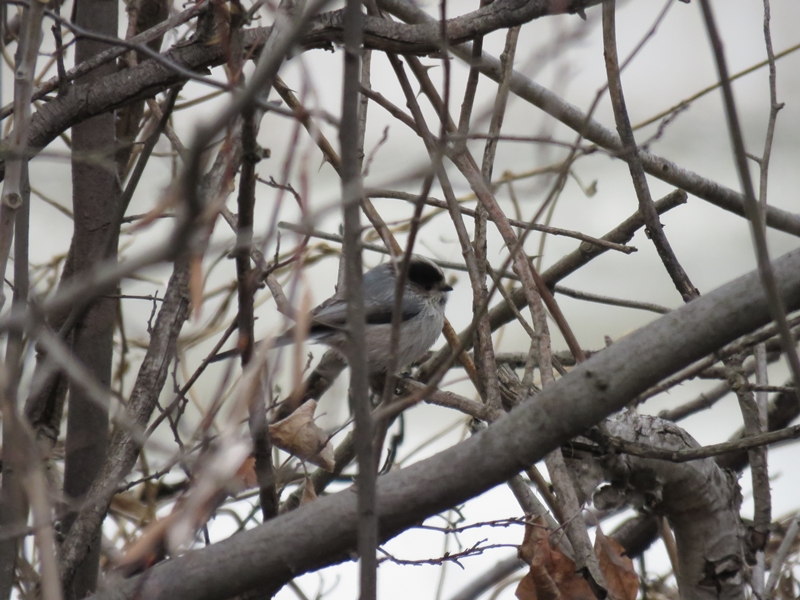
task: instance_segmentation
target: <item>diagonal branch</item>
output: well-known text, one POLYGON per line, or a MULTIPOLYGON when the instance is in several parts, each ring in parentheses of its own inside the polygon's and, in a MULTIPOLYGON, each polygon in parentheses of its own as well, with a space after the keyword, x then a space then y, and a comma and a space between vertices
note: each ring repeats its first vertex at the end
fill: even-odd
MULTIPOLYGON (((524 100, 534 105, 604 149, 624 158, 623 148, 619 136, 593 119, 588 119, 584 112, 520 73, 515 71, 511 79, 511 91, 524 100)), ((668 160, 643 150, 639 151, 645 172, 734 214, 746 216, 744 195, 713 181, 703 177, 668 160)), ((471 56, 471 43, 450 47, 451 52, 471 65, 475 65, 484 75, 497 82, 502 79, 502 65, 499 60, 484 53, 477 64, 471 56)), ((381 0, 381 7, 411 23, 421 23, 434 21, 432 17, 407 0, 381 0)), ((798 236, 800 232, 800 216, 769 206, 766 213, 767 226, 798 236)))
MULTIPOLYGON (((381 538, 386 540, 425 518, 474 496, 516 474, 521 466, 537 462, 548 452, 620 408, 648 386, 724 344, 770 321, 768 305, 758 284, 758 273, 751 273, 692 302, 629 335, 581 365, 514 411, 513 417, 503 418, 485 431, 429 459, 382 477, 377 488, 381 538)), ((226 598, 268 582, 273 584, 346 558, 354 546, 357 516, 355 495, 347 491, 319 499, 257 528, 153 568, 147 574, 95 595, 96 600, 123 599, 136 597, 207 600, 226 598)), ((777 260, 774 267, 782 297, 792 309, 800 307, 800 251, 792 252, 777 260)))

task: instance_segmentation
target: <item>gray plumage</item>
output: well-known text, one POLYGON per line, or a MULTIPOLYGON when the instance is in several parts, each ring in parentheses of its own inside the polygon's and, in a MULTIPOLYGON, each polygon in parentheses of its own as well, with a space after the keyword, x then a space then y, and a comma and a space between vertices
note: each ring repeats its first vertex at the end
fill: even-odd
MULTIPOLYGON (((415 255, 411 258, 402 301, 402 315, 397 356, 397 369, 402 369, 421 359, 438 338, 444 322, 444 310, 448 292, 453 289, 446 283, 442 270, 427 258, 415 255)), ((385 372, 390 362, 392 318, 396 279, 395 269, 391 261, 375 267, 363 275, 363 284, 365 309, 367 362, 370 374, 385 372)), ((345 355, 347 306, 343 290, 339 291, 312 311, 308 339, 328 345, 345 355)), ((292 328, 274 340, 275 345, 285 345, 294 341, 296 331, 292 328)))
MULTIPOLYGON (((444 311, 448 292, 453 289, 446 283, 442 270, 428 258, 414 255, 411 259, 404 289, 399 340, 397 352, 397 369, 401 370, 420 360, 437 339, 444 325, 444 311)), ((392 312, 395 304, 394 297, 396 276, 393 264, 388 262, 372 269, 363 275, 363 285, 365 309, 367 362, 370 376, 383 374, 388 370, 391 353, 392 312)), ((311 311, 308 336, 309 340, 328 345, 346 357, 347 336, 346 331, 347 306, 344 291, 340 289, 336 294, 311 311)), ((271 341, 273 346, 283 346, 294 342, 297 330, 293 327, 271 341)), ((223 360, 239 354, 239 349, 217 353, 210 362, 223 360)))

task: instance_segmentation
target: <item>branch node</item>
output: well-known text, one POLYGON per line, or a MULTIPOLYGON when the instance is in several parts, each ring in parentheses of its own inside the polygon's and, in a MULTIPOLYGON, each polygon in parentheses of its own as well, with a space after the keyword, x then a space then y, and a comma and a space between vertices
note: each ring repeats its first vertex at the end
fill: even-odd
POLYGON ((22 196, 18 192, 14 191, 7 194, 3 196, 2 201, 3 205, 14 211, 18 210, 22 206, 23 202, 22 196))

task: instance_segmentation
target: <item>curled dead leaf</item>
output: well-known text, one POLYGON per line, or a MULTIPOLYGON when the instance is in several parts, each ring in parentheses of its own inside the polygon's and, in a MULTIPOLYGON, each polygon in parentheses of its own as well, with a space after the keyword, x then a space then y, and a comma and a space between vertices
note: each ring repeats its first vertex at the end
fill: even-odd
POLYGON ((609 597, 615 600, 635 600, 640 584, 638 575, 635 570, 631 559, 624 555, 624 548, 615 540, 606 536, 598 526, 596 530, 595 544, 594 549, 599 561, 600 568, 605 579, 609 597))
MULTIPOLYGON (((574 561, 558 548, 550 546, 550 531, 541 517, 537 517, 526 526, 523 543, 519 548, 519 557, 530 565, 530 571, 521 581, 516 590, 516 595, 519 600, 596 600, 587 581, 577 570, 574 561)), ((614 600, 631 600, 626 597, 621 597, 614 600)))
POLYGON ((519 600, 595 600, 586 581, 577 573, 574 562, 557 548, 551 548, 549 541, 550 531, 542 517, 537 517, 527 524, 522 545, 519 548, 519 557, 530 565, 530 571, 520 582, 515 593, 519 600))
POLYGON ((300 505, 303 505, 312 502, 317 499, 317 494, 316 494, 312 480, 306 476, 303 491, 300 501, 300 505))
POLYGON ((309 400, 303 404, 288 417, 274 424, 269 426, 270 437, 275 446, 313 464, 332 472, 335 465, 333 446, 330 442, 327 434, 317 426, 314 420, 314 414, 317 404, 314 400, 309 400))
POLYGON ((244 461, 237 471, 236 476, 231 483, 232 493, 238 493, 247 489, 250 489, 258 487, 258 482, 255 470, 255 457, 251 454, 244 461))

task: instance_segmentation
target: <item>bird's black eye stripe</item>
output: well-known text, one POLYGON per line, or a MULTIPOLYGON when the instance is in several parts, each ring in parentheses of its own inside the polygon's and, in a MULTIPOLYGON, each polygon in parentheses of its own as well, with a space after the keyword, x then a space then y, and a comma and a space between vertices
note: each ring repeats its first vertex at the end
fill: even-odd
POLYGON ((443 281, 443 276, 441 271, 434 265, 427 262, 419 261, 412 261, 409 266, 408 277, 409 281, 420 286, 424 289, 429 290, 443 281))

